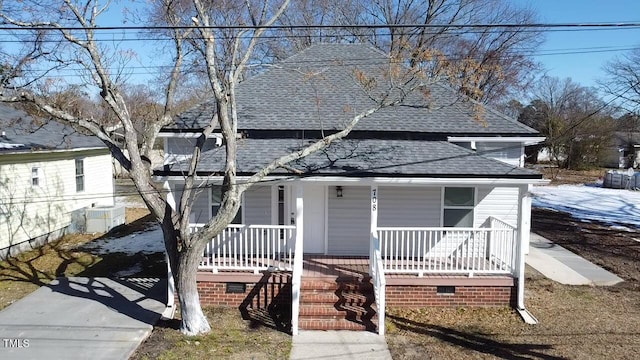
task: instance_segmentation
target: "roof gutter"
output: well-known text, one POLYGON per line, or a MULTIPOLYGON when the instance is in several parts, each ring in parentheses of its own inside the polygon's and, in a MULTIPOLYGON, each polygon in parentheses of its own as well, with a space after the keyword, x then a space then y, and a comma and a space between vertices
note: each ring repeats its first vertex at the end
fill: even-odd
POLYGON ((108 147, 104 146, 98 147, 87 147, 81 148, 59 149, 41 149, 43 150, 37 149, 35 150, 30 148, 17 151, 0 151, 0 154, 5 155, 23 155, 27 154, 48 153, 56 153, 75 152, 95 150, 102 150, 109 151, 108 147))
MULTIPOLYGON (((549 183, 549 180, 538 178, 486 178, 442 177, 426 178, 404 177, 400 178, 372 177, 351 177, 329 176, 316 176, 302 177, 290 175, 284 175, 280 176, 269 176, 264 178, 260 183, 273 183, 292 182, 297 181, 319 183, 326 185, 358 185, 411 186, 470 186, 484 185, 493 186, 502 186, 511 187, 525 185, 545 185, 549 183)), ((156 175, 153 180, 160 181, 183 181, 185 176, 179 175, 156 175)), ((199 176, 198 180, 209 180, 212 182, 222 182, 223 176, 199 176)), ((240 183, 249 179, 249 176, 238 176, 237 178, 240 183)))
POLYGON ((447 138, 449 142, 492 142, 496 143, 513 142, 521 142, 526 146, 539 144, 545 141, 546 137, 525 137, 521 136, 507 137, 494 137, 480 136, 476 137, 472 136, 449 136, 447 138))

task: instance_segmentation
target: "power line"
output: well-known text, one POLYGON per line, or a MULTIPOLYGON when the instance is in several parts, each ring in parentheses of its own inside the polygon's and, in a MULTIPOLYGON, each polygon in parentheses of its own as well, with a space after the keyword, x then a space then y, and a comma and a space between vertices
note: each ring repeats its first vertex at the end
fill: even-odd
POLYGON ((426 29, 490 29, 494 28, 509 29, 517 28, 540 29, 565 29, 569 28, 592 29, 623 28, 640 28, 640 22, 606 22, 602 23, 490 23, 462 24, 357 24, 335 25, 330 24, 306 25, 273 25, 269 26, 237 25, 222 25, 202 26, 190 25, 168 26, 111 26, 93 27, 71 26, 15 26, 4 23, 0 30, 23 30, 28 31, 41 30, 85 31, 90 29, 96 31, 131 30, 137 31, 148 30, 196 30, 200 29, 219 30, 288 30, 311 29, 387 29, 391 28, 400 29, 409 28, 426 29))
MULTIPOLYGON (((570 49, 546 52, 543 49, 540 54, 533 51, 512 51, 504 55, 492 57, 495 59, 508 59, 514 56, 522 55, 525 56, 552 56, 616 52, 638 50, 640 47, 608 47, 576 48, 574 52, 570 49)), ((289 64, 323 64, 324 67, 345 67, 375 65, 381 62, 373 62, 369 59, 350 59, 349 63, 340 63, 323 60, 294 60, 286 62, 289 64)), ((109 67, 105 67, 105 70, 122 72, 125 75, 158 75, 151 69, 157 69, 160 71, 164 69, 169 70, 174 67, 171 65, 148 65, 144 66, 125 66, 121 68, 109 67), (135 71, 140 69, 149 71, 135 71)), ((43 78, 77 77, 78 72, 88 71, 86 68, 63 68, 55 70, 56 76, 47 76, 43 78), (67 73, 73 72, 72 75, 67 73)), ((36 76, 43 75, 51 71, 48 69, 23 69, 21 73, 36 76)), ((449 61, 457 61, 469 59, 482 60, 482 54, 470 57, 454 57, 444 54, 445 58, 449 61)), ((273 65, 270 63, 254 63, 253 66, 268 66, 273 65)))

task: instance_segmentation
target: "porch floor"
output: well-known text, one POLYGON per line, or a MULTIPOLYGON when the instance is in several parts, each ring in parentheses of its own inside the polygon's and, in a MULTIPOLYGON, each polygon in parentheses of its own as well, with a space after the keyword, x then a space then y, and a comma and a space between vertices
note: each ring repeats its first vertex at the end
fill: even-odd
MULTIPOLYGON (((369 278, 369 258, 365 256, 341 256, 319 255, 304 255, 303 262, 303 280, 323 280, 334 281, 340 278, 369 278)), ((503 275, 475 274, 471 276, 463 274, 426 273, 421 277, 416 274, 385 273, 386 285, 429 285, 433 286, 442 285, 453 285, 462 286, 472 284, 476 286, 487 285, 505 285, 512 286, 514 282, 513 276, 503 275)), ((245 271, 220 270, 217 274, 204 270, 200 270, 197 278, 201 281, 226 282, 257 282, 265 278, 264 274, 255 274, 245 271)))

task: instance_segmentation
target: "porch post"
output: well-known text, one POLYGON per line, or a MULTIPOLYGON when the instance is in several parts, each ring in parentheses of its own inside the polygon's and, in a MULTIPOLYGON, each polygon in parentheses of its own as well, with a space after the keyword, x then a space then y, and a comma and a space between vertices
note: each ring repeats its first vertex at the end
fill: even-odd
MULTIPOLYGON (((167 307, 173 308, 174 304, 175 290, 175 285, 169 260, 169 256, 165 248, 165 260, 167 264, 167 307)), ((168 181, 164 181, 163 187, 167 192, 166 201, 175 211, 176 207, 176 202, 171 188, 168 181)))
MULTIPOLYGON (((370 192, 370 202, 371 200, 370 209, 370 246, 369 269, 369 274, 372 275, 373 273, 374 262, 376 258, 376 247, 374 245, 376 242, 378 234, 377 235, 378 211, 378 189, 377 185, 372 185, 370 192)), ((379 251, 381 249, 377 249, 379 251)))
POLYGON ((295 198, 295 206, 296 210, 295 215, 295 238, 294 261, 292 279, 292 317, 291 322, 293 335, 298 335, 299 331, 298 322, 300 306, 300 296, 301 278, 303 270, 303 236, 304 232, 303 211, 304 207, 303 200, 303 186, 301 182, 297 181, 294 186, 295 198))
POLYGON ((525 268, 525 259, 526 245, 525 241, 528 240, 529 236, 528 232, 530 228, 530 200, 527 201, 528 196, 528 185, 518 186, 519 193, 518 196, 518 208, 517 249, 517 268, 516 268, 518 280, 517 308, 521 310, 525 310, 524 301, 524 290, 525 268))

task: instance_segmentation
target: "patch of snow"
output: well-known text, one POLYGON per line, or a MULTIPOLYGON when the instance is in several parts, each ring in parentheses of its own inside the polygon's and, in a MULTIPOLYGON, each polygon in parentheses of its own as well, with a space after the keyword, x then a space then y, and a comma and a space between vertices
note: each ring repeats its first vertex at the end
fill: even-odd
POLYGON ((115 201, 116 205, 121 205, 127 208, 146 208, 146 206, 144 202, 141 198, 130 196, 116 196, 115 201))
POLYGON ((609 228, 616 230, 628 232, 634 232, 636 231, 625 226, 618 225, 614 225, 609 228))
POLYGON ((579 185, 570 185, 550 186, 534 186, 532 190, 532 206, 570 213, 573 217, 585 221, 598 221, 614 225, 623 225, 640 228, 640 192, 579 185))
POLYGON ((11 149, 23 147, 26 145, 22 144, 12 143, 0 142, 0 148, 3 149, 11 149))
POLYGON ((143 270, 141 265, 138 263, 127 269, 122 270, 117 272, 113 274, 113 276, 118 277, 126 277, 139 273, 143 270))
POLYGON ((140 231, 121 237, 106 237, 92 241, 82 246, 82 248, 96 255, 120 252, 128 255, 132 255, 137 253, 150 254, 164 252, 164 244, 162 231, 159 225, 154 225, 142 231, 140 231))

